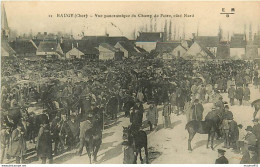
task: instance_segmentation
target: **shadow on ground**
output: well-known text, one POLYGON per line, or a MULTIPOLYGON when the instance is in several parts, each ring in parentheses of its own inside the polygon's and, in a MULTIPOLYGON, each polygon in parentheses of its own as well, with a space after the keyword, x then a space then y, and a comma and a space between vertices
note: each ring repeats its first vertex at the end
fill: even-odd
POLYGON ((111 136, 116 132, 108 132, 110 133, 106 133, 102 134, 102 139, 106 138, 107 137, 111 136))
POLYGON ((116 157, 120 155, 122 152, 122 145, 121 143, 119 144, 113 148, 109 149, 109 150, 102 154, 98 155, 98 159, 97 157, 98 161, 95 163, 99 164, 106 161, 116 157))
POLYGON ((156 159, 162 155, 162 152, 160 152, 156 150, 155 149, 154 147, 150 147, 148 148, 148 152, 149 156, 148 154, 149 160, 150 165, 155 159, 156 159))
POLYGON ((117 141, 113 141, 113 142, 102 143, 100 149, 101 150, 103 150, 113 146, 113 144, 117 141))
MULTIPOLYGON (((195 147, 194 145, 193 150, 198 148, 204 146, 206 147, 207 143, 207 140, 202 140, 200 141, 195 143, 195 147)), ((213 145, 214 150, 217 146, 218 147, 222 142, 223 144, 223 140, 214 140, 213 145)), ((209 140, 209 145, 208 145, 210 149, 211 145, 211 143, 209 140)), ((204 136, 207 138, 207 135, 204 136)))
POLYGON ((73 158, 75 155, 75 153, 65 153, 67 154, 63 154, 63 155, 58 157, 53 160, 54 165, 55 164, 59 164, 64 163, 69 160, 73 158))

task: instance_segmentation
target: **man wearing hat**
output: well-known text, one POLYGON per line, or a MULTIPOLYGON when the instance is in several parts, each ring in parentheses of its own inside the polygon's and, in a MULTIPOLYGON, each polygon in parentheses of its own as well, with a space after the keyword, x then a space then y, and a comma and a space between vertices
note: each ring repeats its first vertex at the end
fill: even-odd
POLYGON ((171 117, 170 119, 171 111, 171 107, 170 103, 165 102, 164 105, 162 115, 164 118, 164 127, 166 128, 170 128, 171 126, 171 117))
POLYGON ((229 163, 226 157, 224 156, 226 151, 222 149, 218 149, 218 157, 220 158, 216 159, 215 164, 229 164, 229 163))
POLYGON ((225 120, 232 120, 233 118, 233 113, 229 110, 229 106, 227 105, 225 105, 224 109, 223 118, 222 116, 223 120, 227 119, 225 120))
POLYGON ((248 147, 250 158, 250 162, 248 163, 253 164, 259 164, 259 156, 257 151, 260 150, 256 147, 254 146, 250 146, 248 147))
POLYGON ((4 162, 6 148, 8 145, 9 140, 10 136, 10 128, 4 123, 2 123, 1 126, 1 133, 0 131, 1 138, 0 136, 1 142, 1 164, 3 164, 3 160, 4 162))
POLYGON ((224 136, 224 146, 225 148, 229 148, 230 144, 230 136, 229 138, 230 132, 230 124, 228 124, 232 121, 230 120, 233 120, 233 115, 231 111, 229 111, 229 108, 226 104, 225 109, 222 116, 223 120, 221 126, 221 128, 223 132, 224 136))
POLYGON ((240 85, 236 90, 236 99, 239 101, 239 105, 242 105, 243 97, 244 96, 243 89, 240 85))
POLYGON ((247 133, 245 136, 245 144, 247 144, 249 146, 256 146, 256 142, 257 140, 256 136, 253 132, 253 127, 251 126, 247 126, 247 128, 245 129, 247 133))
POLYGON ((233 149, 237 149, 237 145, 239 138, 239 128, 236 121, 232 118, 234 117, 229 117, 232 119, 230 120, 229 121, 229 134, 228 138, 229 136, 228 142, 229 140, 230 145, 233 149))
POLYGON ((80 128, 79 137, 79 148, 77 152, 75 153, 79 156, 81 156, 83 149, 85 141, 85 134, 88 129, 92 128, 92 122, 91 122, 93 115, 93 110, 95 107, 95 103, 93 102, 91 102, 91 110, 82 114, 80 117, 80 125, 78 126, 80 126, 79 130, 80 128))
POLYGON ((258 162, 257 151, 256 153, 257 149, 255 146, 248 146, 248 148, 246 152, 244 153, 242 158, 240 162, 240 164, 256 164, 260 163, 258 162))
POLYGON ((243 100, 247 103, 248 103, 250 99, 250 93, 251 95, 250 90, 248 87, 248 84, 246 84, 243 90, 243 100))
POLYGON ((228 90, 228 97, 230 100, 230 105, 233 106, 234 104, 235 94, 236 90, 234 86, 236 85, 231 85, 231 86, 228 90))
POLYGON ((194 103, 191 108, 192 112, 192 118, 193 120, 202 121, 203 117, 203 113, 204 109, 203 105, 200 103, 199 104, 199 99, 195 99, 194 103))
POLYGON ((37 142, 36 146, 37 156, 42 159, 42 164, 45 164, 47 158, 49 159, 49 163, 52 163, 53 158, 52 153, 52 141, 50 129, 49 121, 46 119, 42 121, 42 124, 39 130, 39 132, 37 138, 37 142))
POLYGON ((21 163, 21 159, 24 160, 24 156, 26 153, 26 143, 24 135, 23 127, 22 123, 19 122, 17 125, 17 128, 12 132, 11 137, 11 142, 9 148, 9 152, 8 152, 11 157, 15 157, 16 158, 16 162, 17 164, 21 163))
POLYGON ((224 105, 223 98, 221 95, 218 100, 215 104, 216 107, 219 107, 221 113, 222 112, 224 111, 224 105))
POLYGON ((254 124, 253 129, 253 133, 255 134, 257 141, 257 150, 258 160, 259 162, 257 163, 260 163, 260 128, 259 119, 255 119, 254 121, 253 119, 254 124))
POLYGON ((69 148, 72 148, 76 146, 79 141, 79 136, 80 128, 79 123, 77 119, 76 115, 72 114, 71 116, 70 114, 70 118, 67 123, 69 129, 68 132, 68 138, 69 148))
POLYGON ((58 148, 59 138, 59 134, 60 128, 59 130, 61 120, 61 116, 60 113, 57 113, 54 119, 52 120, 50 130, 52 137, 52 138, 54 142, 54 155, 57 155, 58 153, 58 148))
POLYGON ((150 127, 150 131, 154 130, 153 129, 153 126, 157 126, 158 122, 158 113, 157 106, 152 102, 150 102, 150 105, 148 109, 146 117, 147 117, 148 123, 150 127))

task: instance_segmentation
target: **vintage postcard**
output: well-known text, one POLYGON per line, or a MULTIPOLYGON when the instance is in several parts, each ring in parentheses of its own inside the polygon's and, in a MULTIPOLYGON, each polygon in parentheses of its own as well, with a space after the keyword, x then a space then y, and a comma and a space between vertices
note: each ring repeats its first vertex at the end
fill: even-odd
POLYGON ((260 160, 260 10, 260 1, 231 2, 201 1, 107 1, 103 2, 85 1, 53 1, 1 1, 1 7, 1 155, 1 164, 149 164, 259 164, 260 160))

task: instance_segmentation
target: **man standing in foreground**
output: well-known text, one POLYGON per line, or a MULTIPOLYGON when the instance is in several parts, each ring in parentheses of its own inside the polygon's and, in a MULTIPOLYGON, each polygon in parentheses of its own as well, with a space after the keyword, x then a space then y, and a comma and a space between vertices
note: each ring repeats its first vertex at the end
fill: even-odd
POLYGON ((226 151, 221 149, 218 149, 218 157, 220 158, 216 159, 215 164, 229 164, 229 163, 226 157, 224 156, 226 151))
MULTIPOLYGON (((93 114, 90 110, 89 112, 85 112, 83 116, 80 119, 80 125, 79 140, 80 144, 79 142, 79 148, 77 152, 76 151, 76 155, 81 156, 83 149, 85 141, 85 134, 88 129, 92 128, 92 124, 91 120, 93 115, 91 114, 93 114)), ((93 112, 94 106, 95 104, 93 103, 92 102, 91 109, 93 112)))
POLYGON ((256 146, 257 150, 256 153, 258 157, 257 156, 258 162, 259 164, 260 162, 260 126, 259 121, 260 120, 257 119, 253 120, 254 124, 253 128, 253 132, 255 135, 257 139, 257 143, 256 141, 257 147, 256 146))

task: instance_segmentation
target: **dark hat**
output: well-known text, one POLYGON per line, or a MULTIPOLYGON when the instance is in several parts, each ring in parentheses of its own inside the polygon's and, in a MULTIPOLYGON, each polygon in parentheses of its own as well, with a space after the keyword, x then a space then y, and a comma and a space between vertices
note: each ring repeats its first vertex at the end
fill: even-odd
POLYGON ((248 127, 244 130, 249 131, 253 131, 253 130, 252 126, 246 126, 248 127))
POLYGON ((199 99, 195 99, 194 102, 199 102, 199 99))
POLYGON ((225 108, 229 109, 229 106, 228 105, 225 105, 224 109, 225 108))
POLYGON ((222 149, 218 149, 218 153, 224 154, 226 151, 222 149))

